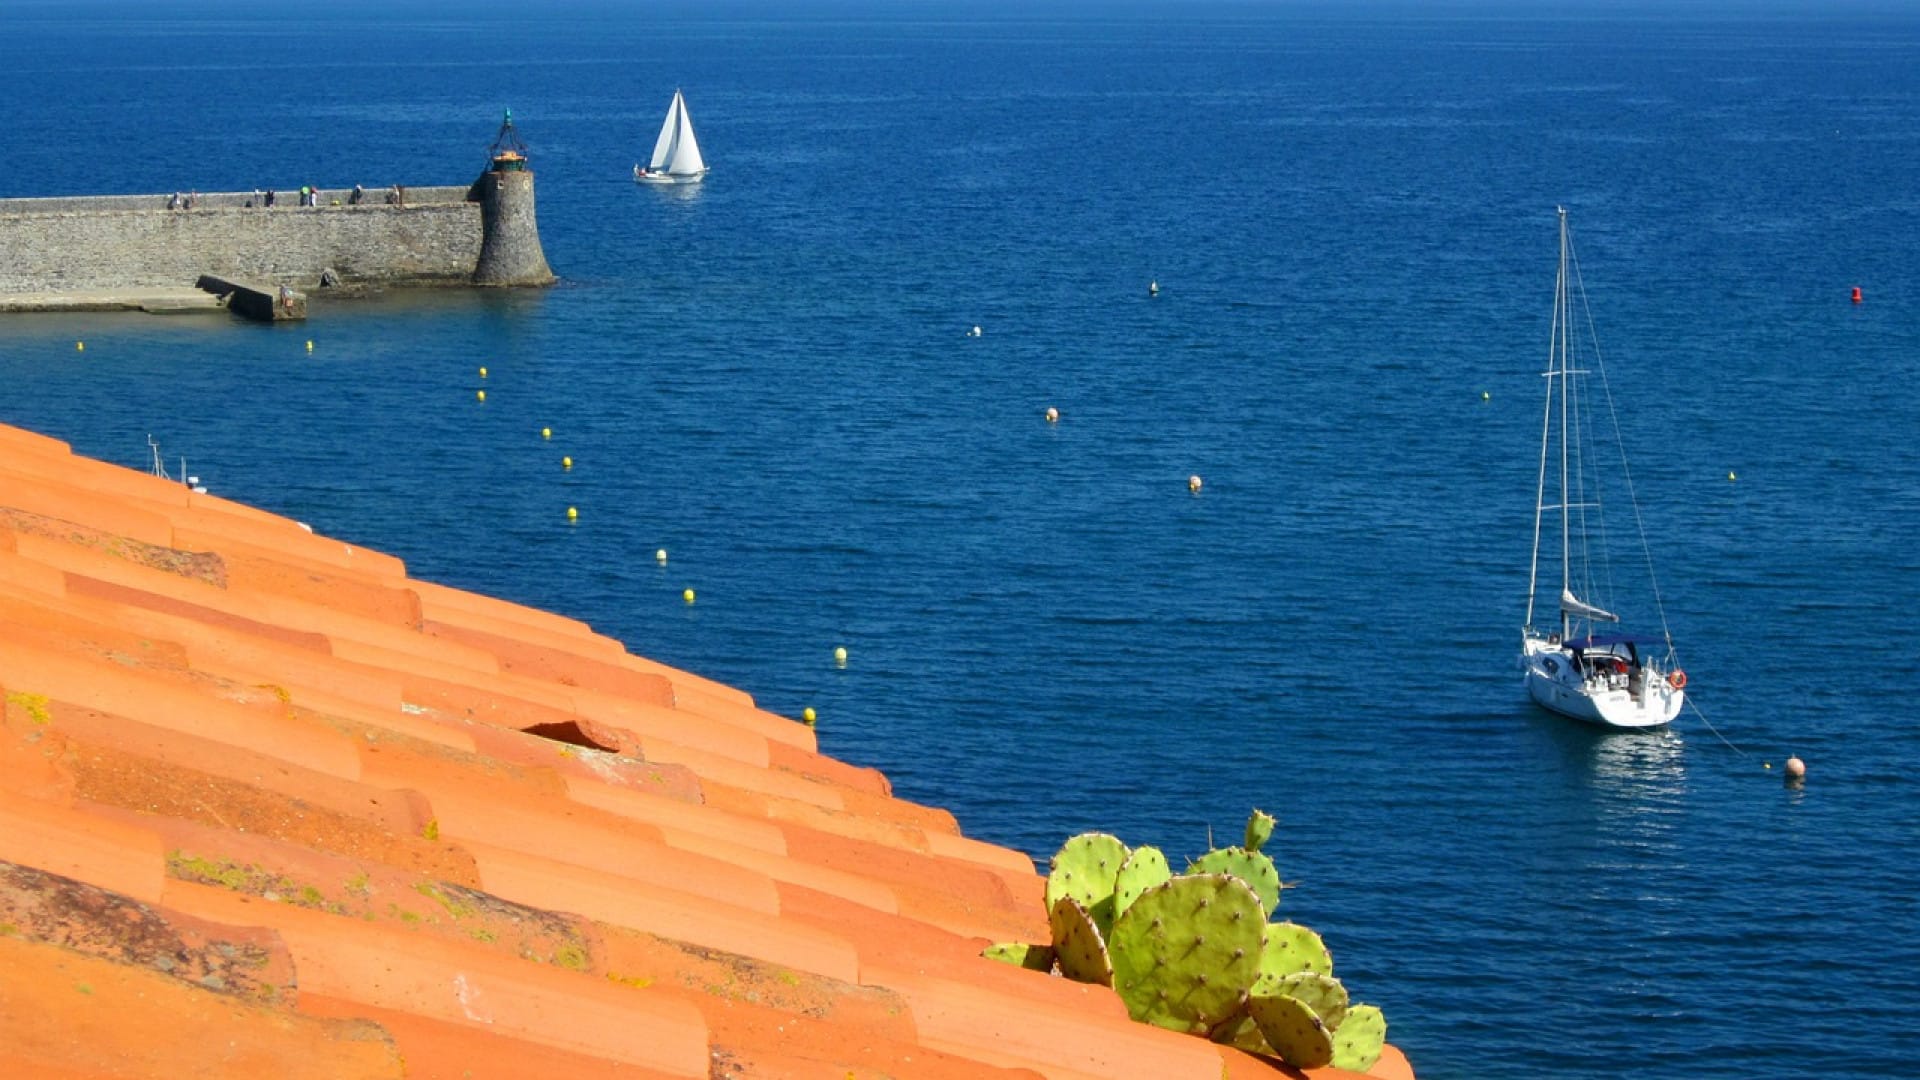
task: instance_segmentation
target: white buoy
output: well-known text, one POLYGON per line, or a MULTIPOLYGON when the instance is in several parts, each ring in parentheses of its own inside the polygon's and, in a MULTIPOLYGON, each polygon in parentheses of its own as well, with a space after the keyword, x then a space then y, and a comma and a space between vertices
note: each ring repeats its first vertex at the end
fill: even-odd
POLYGON ((668 561, 668 555, 666 550, 663 548, 657 550, 655 554, 656 562, 661 565, 666 565, 668 561))
POLYGON ((1059 419, 1059 413, 1057 408, 1049 407, 1046 411, 1045 418, 1048 423, 1057 423, 1059 419))
POLYGON ((845 647, 836 647, 833 655, 836 666, 845 667, 848 659, 848 653, 845 647))
POLYGON ((968 336, 978 338, 982 336, 983 332, 981 327, 976 325, 971 328, 968 336))
POLYGON ((1188 478, 1188 485, 1190 492, 1197 494, 1201 491, 1203 484, 1202 478, 1198 474, 1192 475, 1188 478))
POLYGON ((1159 290, 1157 280, 1150 281, 1149 290, 1149 295, 1157 297, 1159 290))

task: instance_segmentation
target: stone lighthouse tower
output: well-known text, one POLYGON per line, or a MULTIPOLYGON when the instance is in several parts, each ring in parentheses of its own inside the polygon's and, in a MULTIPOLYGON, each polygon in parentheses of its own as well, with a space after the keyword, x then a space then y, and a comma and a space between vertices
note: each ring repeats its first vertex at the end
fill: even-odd
POLYGON ((482 248, 471 279, 478 286, 545 286, 557 280, 546 262, 537 229, 533 178, 524 144, 517 138, 510 108, 489 153, 489 167, 472 186, 468 198, 481 204, 483 231, 482 248))

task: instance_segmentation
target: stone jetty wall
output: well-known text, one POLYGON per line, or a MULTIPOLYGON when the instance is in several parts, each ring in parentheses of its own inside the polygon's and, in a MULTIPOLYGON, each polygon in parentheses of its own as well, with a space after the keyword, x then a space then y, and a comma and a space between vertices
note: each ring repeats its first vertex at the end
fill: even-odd
MULTIPOLYGON (((487 225, 482 208, 483 185, 405 188, 401 204, 389 204, 386 188, 367 188, 359 204, 350 203, 351 190, 323 189, 317 206, 301 207, 298 191, 281 191, 270 209, 256 192, 196 194, 191 207, 169 208, 174 194, 0 199, 0 295, 73 293, 106 289, 192 287, 202 274, 307 290, 318 285, 323 270, 332 269, 345 285, 546 284, 551 274, 522 280, 497 274, 476 282, 487 225)), ((504 262, 546 270, 536 231, 516 228, 512 243, 533 250, 504 262)), ((524 220, 532 223, 531 173, 526 176, 524 220)))

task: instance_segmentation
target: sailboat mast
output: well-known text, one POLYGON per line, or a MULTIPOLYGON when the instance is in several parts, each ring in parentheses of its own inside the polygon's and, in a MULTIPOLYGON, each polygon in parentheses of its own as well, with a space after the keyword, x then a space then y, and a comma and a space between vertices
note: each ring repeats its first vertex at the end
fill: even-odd
MULTIPOLYGON (((1570 309, 1568 271, 1568 246, 1566 210, 1558 207, 1560 246, 1555 320, 1559 330, 1558 353, 1556 365, 1559 375, 1560 500, 1562 553, 1562 598, 1570 594, 1570 563, 1569 454, 1567 424, 1567 404, 1569 375, 1568 352, 1570 309)), ((1565 642, 1571 635, 1571 619, 1563 602, 1561 608, 1561 639, 1565 642)))

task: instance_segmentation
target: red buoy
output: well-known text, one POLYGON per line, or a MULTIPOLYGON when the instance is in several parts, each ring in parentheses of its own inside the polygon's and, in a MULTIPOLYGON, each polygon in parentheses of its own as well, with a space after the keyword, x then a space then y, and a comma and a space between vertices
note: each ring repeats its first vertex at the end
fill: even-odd
POLYGON ((1851 299, 1853 303, 1858 304, 1863 301, 1862 287, 1856 286, 1852 288, 1851 299))

